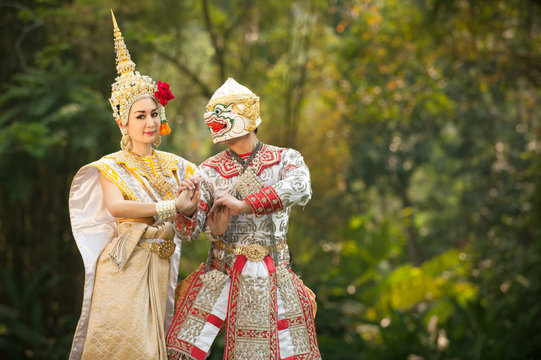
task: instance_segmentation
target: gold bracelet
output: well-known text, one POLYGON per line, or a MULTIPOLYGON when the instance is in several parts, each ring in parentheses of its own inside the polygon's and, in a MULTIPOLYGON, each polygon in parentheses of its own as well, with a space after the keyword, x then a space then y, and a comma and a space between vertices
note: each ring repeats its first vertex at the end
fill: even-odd
POLYGON ((159 220, 164 220, 174 216, 177 214, 176 205, 175 200, 168 200, 166 201, 161 201, 156 203, 156 210, 157 216, 159 220))

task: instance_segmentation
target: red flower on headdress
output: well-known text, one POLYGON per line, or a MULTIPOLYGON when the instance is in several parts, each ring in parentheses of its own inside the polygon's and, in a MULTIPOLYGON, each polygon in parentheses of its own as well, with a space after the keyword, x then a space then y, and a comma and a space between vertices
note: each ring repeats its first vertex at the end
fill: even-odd
POLYGON ((175 98, 170 89, 170 85, 167 83, 159 81, 157 81, 157 85, 158 89, 155 93, 156 98, 159 99, 160 105, 165 106, 168 102, 168 101, 173 99, 175 98))

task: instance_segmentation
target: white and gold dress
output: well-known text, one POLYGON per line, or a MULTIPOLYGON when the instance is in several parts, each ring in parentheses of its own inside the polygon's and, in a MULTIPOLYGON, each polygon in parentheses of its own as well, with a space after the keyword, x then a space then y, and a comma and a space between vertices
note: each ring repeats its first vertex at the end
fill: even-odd
POLYGON ((174 292, 176 284, 180 257, 180 239, 176 237, 171 219, 156 222, 154 218, 116 218, 110 215, 104 205, 103 193, 99 181, 99 173, 103 174, 119 188, 127 201, 155 202, 174 199, 180 182, 195 171, 195 165, 173 154, 154 150, 152 156, 140 157, 126 151, 120 151, 109 155, 80 169, 74 178, 70 191, 69 204, 71 222, 73 233, 84 262, 85 270, 84 295, 81 314, 69 359, 166 359, 165 333, 171 322, 174 310, 174 292))

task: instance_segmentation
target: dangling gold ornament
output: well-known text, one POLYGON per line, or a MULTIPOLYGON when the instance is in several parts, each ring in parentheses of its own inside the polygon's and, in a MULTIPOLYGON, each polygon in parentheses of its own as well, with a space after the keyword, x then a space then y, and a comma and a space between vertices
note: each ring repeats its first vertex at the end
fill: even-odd
POLYGON ((123 135, 121 139, 120 144, 121 149, 126 151, 130 151, 132 146, 132 142, 131 138, 128 134, 127 130, 125 129, 122 130, 122 135, 123 135))
POLYGON ((156 139, 153 143, 156 147, 160 147, 159 146, 161 143, 161 135, 158 134, 156 139))

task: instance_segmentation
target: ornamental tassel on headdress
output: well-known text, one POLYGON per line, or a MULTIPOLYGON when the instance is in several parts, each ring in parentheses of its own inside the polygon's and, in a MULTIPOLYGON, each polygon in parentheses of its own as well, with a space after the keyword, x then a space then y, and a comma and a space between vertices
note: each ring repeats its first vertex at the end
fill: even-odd
POLYGON ((165 121, 166 122, 161 122, 159 133, 161 135, 168 135, 171 131, 171 130, 167 122, 165 121))
POLYGON ((124 39, 116 21, 113 11, 111 10, 112 19, 114 27, 114 32, 116 59, 116 65, 118 76, 112 86, 112 92, 110 101, 114 117, 116 121, 125 126, 128 122, 129 111, 133 103, 143 98, 152 98, 157 104, 160 116, 160 135, 165 135, 170 133, 170 129, 167 123, 165 112, 165 106, 169 100, 175 99, 169 87, 169 84, 158 81, 157 84, 148 76, 142 75, 137 71, 135 71, 135 64, 131 59, 129 52, 125 44, 124 39))

